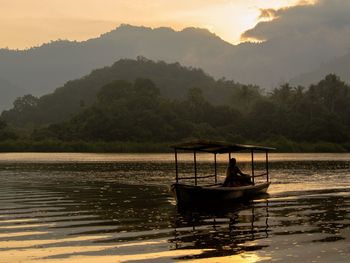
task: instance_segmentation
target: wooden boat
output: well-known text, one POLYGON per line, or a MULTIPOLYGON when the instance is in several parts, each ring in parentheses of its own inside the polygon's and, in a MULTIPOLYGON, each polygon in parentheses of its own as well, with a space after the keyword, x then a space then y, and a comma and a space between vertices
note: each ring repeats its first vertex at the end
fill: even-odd
POLYGON ((194 141, 190 142, 173 145, 175 152, 175 162, 176 172, 175 183, 170 187, 175 196, 178 205, 187 204, 207 204, 227 202, 237 199, 245 198, 249 198, 266 192, 270 184, 269 177, 268 154, 273 148, 261 146, 234 144, 224 142, 202 141, 194 141), (252 183, 251 185, 232 186, 233 187, 224 186, 217 182, 217 154, 228 154, 229 160, 231 159, 231 153, 239 152, 248 150, 251 154, 251 165, 252 169, 251 173, 252 183), (194 160, 194 176, 188 177, 180 177, 179 172, 178 157, 179 151, 189 151, 193 152, 194 160), (197 174, 197 152, 211 153, 214 154, 214 174, 202 176, 197 174), (265 173, 257 175, 254 170, 254 152, 258 151, 265 153, 266 158, 265 167, 265 173), (199 179, 211 178, 209 177, 214 177, 214 184, 208 185, 199 184, 199 179), (260 182, 255 181, 257 177, 266 177, 266 181, 260 182), (193 184, 189 184, 179 183, 183 180, 193 180, 193 184))

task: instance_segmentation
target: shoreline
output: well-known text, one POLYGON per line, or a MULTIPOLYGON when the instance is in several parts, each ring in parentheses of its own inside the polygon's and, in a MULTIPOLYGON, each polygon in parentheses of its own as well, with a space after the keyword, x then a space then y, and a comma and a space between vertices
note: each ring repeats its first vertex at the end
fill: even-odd
MULTIPOLYGON (((39 152, 70 153, 151 153, 171 153, 174 151, 169 147, 175 142, 164 142, 160 143, 144 142, 120 142, 122 141, 105 142, 101 141, 97 142, 75 141, 43 140, 45 141, 21 140, 8 140, 4 141, 0 141, 0 152, 39 152)), ((324 142, 307 143, 299 142, 295 142, 287 140, 266 140, 268 141, 256 142, 249 141, 242 143, 244 144, 267 145, 276 148, 276 153, 345 153, 350 152, 348 145, 336 143, 324 142)))

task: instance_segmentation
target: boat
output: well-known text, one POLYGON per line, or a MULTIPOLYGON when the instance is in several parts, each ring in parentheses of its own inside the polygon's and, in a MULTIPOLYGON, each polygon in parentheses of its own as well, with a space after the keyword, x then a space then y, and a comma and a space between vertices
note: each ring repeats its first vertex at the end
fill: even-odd
POLYGON ((178 205, 197 204, 206 205, 216 203, 231 202, 234 200, 252 198, 257 195, 266 193, 269 186, 270 186, 269 175, 269 165, 268 156, 269 152, 276 149, 270 147, 251 145, 235 144, 224 142, 200 140, 181 143, 170 146, 174 149, 175 157, 175 183, 170 186, 178 205), (217 168, 217 154, 228 154, 228 160, 232 159, 230 154, 245 151, 251 153, 251 174, 252 184, 236 186, 225 186, 221 183, 218 183, 217 168), (210 153, 214 155, 214 173, 209 175, 202 175, 198 174, 197 153, 210 153), (178 155, 181 152, 193 152, 193 168, 194 176, 189 177, 185 175, 181 177, 179 172, 178 155), (254 153, 259 152, 265 153, 265 172, 261 174, 255 174, 254 163, 254 153), (214 181, 214 184, 202 183, 200 181, 206 181, 213 177, 214 181), (266 177, 262 180, 257 180, 258 177, 266 177))

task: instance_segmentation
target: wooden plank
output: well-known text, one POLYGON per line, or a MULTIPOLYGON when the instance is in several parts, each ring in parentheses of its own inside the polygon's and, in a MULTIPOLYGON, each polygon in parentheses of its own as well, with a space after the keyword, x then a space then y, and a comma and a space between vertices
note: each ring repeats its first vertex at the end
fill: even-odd
MULTIPOLYGON (((216 175, 209 175, 207 176, 198 176, 196 177, 197 179, 201 179, 213 177, 216 175)), ((196 178, 192 176, 193 177, 179 177, 178 180, 185 180, 194 179, 196 178)))

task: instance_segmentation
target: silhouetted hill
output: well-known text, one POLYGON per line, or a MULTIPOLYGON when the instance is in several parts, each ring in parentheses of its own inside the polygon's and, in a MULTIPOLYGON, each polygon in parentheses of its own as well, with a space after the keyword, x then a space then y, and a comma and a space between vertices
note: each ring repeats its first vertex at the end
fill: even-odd
MULTIPOLYGON (((154 29, 124 25, 108 33, 101 35, 101 37, 81 42, 57 41, 23 51, 0 49, 0 77, 8 80, 19 88, 24 88, 33 95, 42 95, 50 92, 70 80, 84 76, 94 69, 109 65, 122 58, 135 58, 140 55, 156 60, 163 60, 169 62, 181 62, 189 66, 201 66, 214 72, 219 73, 217 66, 222 64, 221 59, 225 57, 225 50, 230 50, 232 46, 208 31, 200 29, 190 28, 177 32, 169 28, 162 28, 154 29)), ((17 96, 24 95, 21 89, 13 88, 13 93, 17 96)))
MULTIPOLYGON (((0 78, 6 79, 14 85, 12 93, 18 95, 24 95, 23 89, 36 96, 46 94, 63 85, 66 81, 84 76, 94 69, 110 65, 119 59, 128 58, 134 59, 140 55, 156 61, 160 60, 170 63, 178 62, 186 66, 201 68, 217 79, 223 77, 242 83, 259 85, 263 88, 271 90, 279 84, 306 72, 311 72, 324 63, 335 57, 344 55, 350 43, 350 37, 346 34, 339 34, 343 37, 336 41, 328 34, 322 34, 322 30, 313 32, 311 27, 308 32, 293 34, 289 30, 275 32, 271 37, 268 33, 266 41, 259 43, 244 43, 237 45, 230 44, 206 30, 195 28, 187 28, 181 31, 176 31, 170 28, 152 28, 123 25, 114 30, 99 37, 82 42, 62 41, 57 41, 23 51, 0 49, 0 78)), ((250 37, 260 37, 262 29, 273 27, 266 32, 274 32, 274 25, 284 20, 276 19, 270 22, 260 23, 253 29, 244 33, 250 37)))
POLYGON ((63 87, 58 88, 52 93, 38 98, 31 96, 25 96, 16 100, 15 105, 11 110, 3 112, 2 117, 8 122, 17 126, 33 126, 58 122, 64 120, 89 106, 95 102, 97 93, 101 87, 115 80, 122 80, 133 81, 138 78, 144 78, 151 79, 156 84, 160 91, 162 97, 175 99, 184 98, 187 92, 192 88, 200 88, 203 92, 204 97, 214 104, 225 103, 229 103, 233 88, 242 86, 231 81, 215 80, 200 69, 182 67, 179 63, 168 64, 164 62, 154 62, 139 56, 138 60, 123 59, 110 66, 95 70, 90 74, 80 79, 67 82, 63 87))
MULTIPOLYGON (((139 151, 144 151, 153 145, 153 149, 170 144, 196 138, 204 138, 218 140, 239 141, 243 143, 255 142, 263 145, 267 144, 288 151, 302 151, 345 152, 350 150, 350 86, 343 82, 338 76, 330 74, 316 84, 311 85, 308 89, 296 88, 286 84, 267 94, 262 94, 253 87, 231 85, 232 97, 231 103, 227 105, 214 105, 205 99, 200 89, 189 89, 185 98, 180 100, 161 97, 161 90, 149 79, 139 78, 132 82, 121 80, 112 81, 98 90, 93 104, 86 105, 63 121, 39 128, 34 121, 28 124, 35 125, 33 131, 15 129, 0 118, 0 151, 122 151, 129 150, 136 146, 139 151), (248 109, 242 107, 234 108, 240 102, 241 106, 250 105, 248 109)), ((32 96, 25 96, 16 101, 13 111, 4 113, 5 117, 12 117, 21 123, 30 121, 45 114, 57 105, 44 105, 32 96)), ((176 64, 168 65, 168 70, 175 70, 176 64)), ((222 93, 221 86, 216 86, 217 92, 222 93)), ((71 87, 74 97, 77 90, 71 87)), ((63 108, 55 108, 61 112, 63 108)))
POLYGON ((24 94, 26 91, 15 86, 7 80, 0 78, 0 110, 2 109, 6 109, 11 107, 12 103, 18 95, 19 93, 24 94))

